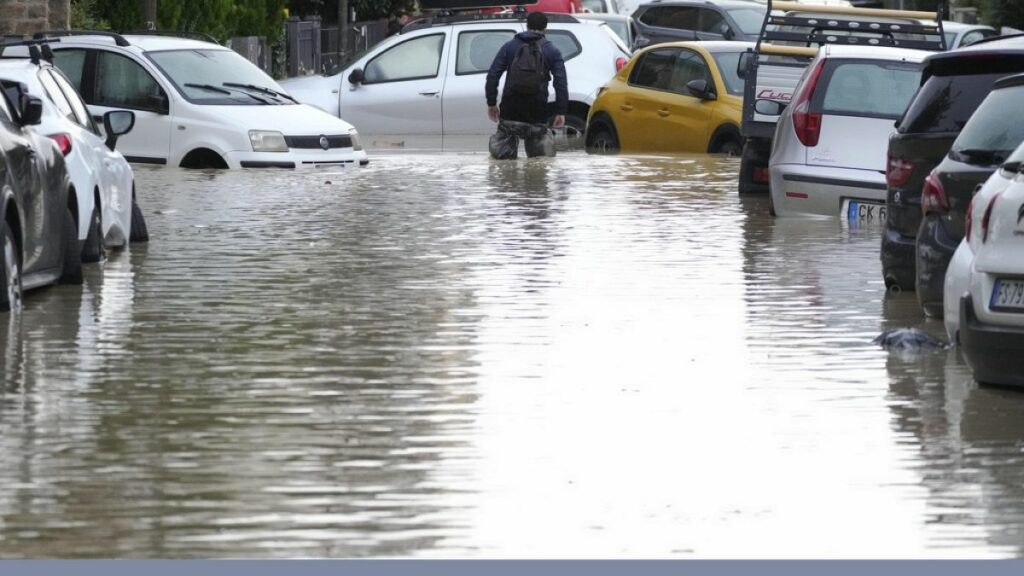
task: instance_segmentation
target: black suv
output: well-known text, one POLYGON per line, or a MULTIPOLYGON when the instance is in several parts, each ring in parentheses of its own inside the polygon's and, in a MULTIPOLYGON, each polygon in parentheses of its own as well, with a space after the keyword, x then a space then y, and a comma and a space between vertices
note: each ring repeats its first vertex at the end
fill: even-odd
POLYGON ((887 219, 881 243, 882 273, 886 286, 892 289, 914 290, 917 278, 915 269, 916 241, 922 220, 921 200, 926 178, 949 151, 951 145, 971 116, 999 78, 1024 71, 1024 35, 980 41, 968 47, 927 57, 923 63, 922 83, 897 126, 897 131, 889 140, 886 176, 887 186, 887 219))
POLYGON ((965 234, 965 216, 975 191, 1013 152, 1024 139, 1024 73, 998 80, 990 93, 976 110, 953 143, 949 152, 939 165, 926 179, 921 202, 923 217, 916 241, 916 284, 919 303, 928 316, 941 317, 943 313, 943 298, 945 274, 953 254, 965 234))
POLYGON ((638 29, 633 48, 640 48, 652 44, 675 41, 720 40, 757 41, 765 16, 766 6, 746 0, 655 0, 638 7, 632 15, 638 29))
POLYGON ((4 83, 0 95, 0 187, 0 311, 16 310, 21 304, 23 290, 57 282, 81 284, 82 277, 77 227, 67 201, 70 184, 62 155, 54 141, 36 133, 32 126, 39 123, 43 109, 41 99, 27 94, 27 87, 22 84, 4 83))

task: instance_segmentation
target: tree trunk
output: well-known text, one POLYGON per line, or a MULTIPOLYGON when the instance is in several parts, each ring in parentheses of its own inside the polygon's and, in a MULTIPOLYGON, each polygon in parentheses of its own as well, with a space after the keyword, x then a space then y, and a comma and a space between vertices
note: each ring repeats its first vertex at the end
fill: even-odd
POLYGON ((141 0, 141 10, 145 29, 155 29, 157 18, 157 0, 141 0))
POLYGON ((348 0, 339 0, 338 5, 338 27, 339 57, 342 61, 348 52, 349 24, 349 4, 348 0))

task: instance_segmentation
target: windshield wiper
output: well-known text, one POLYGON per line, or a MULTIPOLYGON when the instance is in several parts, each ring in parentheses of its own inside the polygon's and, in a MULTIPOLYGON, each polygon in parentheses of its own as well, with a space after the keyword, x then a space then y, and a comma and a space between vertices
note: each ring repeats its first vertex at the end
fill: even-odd
POLYGON ((225 82, 221 84, 224 86, 239 88, 246 88, 274 96, 287 99, 297 104, 298 102, 296 99, 285 93, 281 92, 266 87, 250 84, 246 84, 229 82, 225 82))
POLYGON ((185 83, 183 86, 193 88, 198 88, 230 95, 232 92, 223 88, 214 85, 208 84, 185 83))
POLYGON ((1006 154, 1001 151, 982 149, 959 149, 955 150, 956 154, 963 156, 972 163, 976 163, 992 165, 1001 163, 1006 158, 1006 154))

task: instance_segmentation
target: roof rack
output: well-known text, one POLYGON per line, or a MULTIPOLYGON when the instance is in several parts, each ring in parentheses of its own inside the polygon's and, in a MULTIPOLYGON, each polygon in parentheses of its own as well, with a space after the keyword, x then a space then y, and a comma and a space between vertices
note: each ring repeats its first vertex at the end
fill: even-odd
POLYGON ((192 38, 217 44, 221 43, 214 37, 205 33, 193 31, 168 31, 146 30, 137 30, 135 31, 124 31, 120 34, 132 35, 155 36, 177 37, 184 38, 192 38))
POLYGON ((946 44, 942 26, 942 6, 934 13, 919 11, 894 10, 808 5, 785 1, 772 2, 768 0, 765 29, 759 40, 772 44, 782 42, 807 46, 830 44, 839 44, 869 46, 887 46, 935 51, 946 51, 946 44), (920 20, 934 20, 936 24, 923 24, 920 20), (771 13, 775 10, 786 11, 781 15, 771 13), (841 17, 828 18, 824 15, 841 17))
POLYGON ((83 30, 46 30, 34 34, 32 39, 44 39, 53 37, 72 36, 103 36, 113 38, 117 46, 123 47, 132 45, 124 37, 119 34, 107 31, 83 30))
MULTIPOLYGON (((28 58, 35 64, 39 64, 40 59, 53 63, 53 52, 49 45, 50 42, 59 42, 59 39, 51 39, 49 40, 33 40, 3 41, 0 45, 0 56, 2 56, 6 48, 17 46, 28 46, 29 54, 28 58)), ((15 56, 20 58, 23 56, 15 56)))

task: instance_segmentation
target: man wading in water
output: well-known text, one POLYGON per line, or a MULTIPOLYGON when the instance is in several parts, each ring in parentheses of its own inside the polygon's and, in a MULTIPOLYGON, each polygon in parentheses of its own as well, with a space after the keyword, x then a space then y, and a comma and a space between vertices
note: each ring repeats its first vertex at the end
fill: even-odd
POLYGON ((553 141, 547 128, 548 110, 548 82, 553 79, 555 94, 555 113, 551 126, 555 128, 564 126, 568 103, 567 77, 562 53, 544 37, 549 18, 542 12, 531 12, 527 18, 527 31, 518 34, 498 51, 487 74, 485 90, 489 118, 498 124, 497 133, 490 138, 490 154, 497 159, 517 158, 519 137, 524 138, 527 156, 554 155, 553 141), (507 72, 499 110, 497 103, 497 88, 500 77, 507 72))

